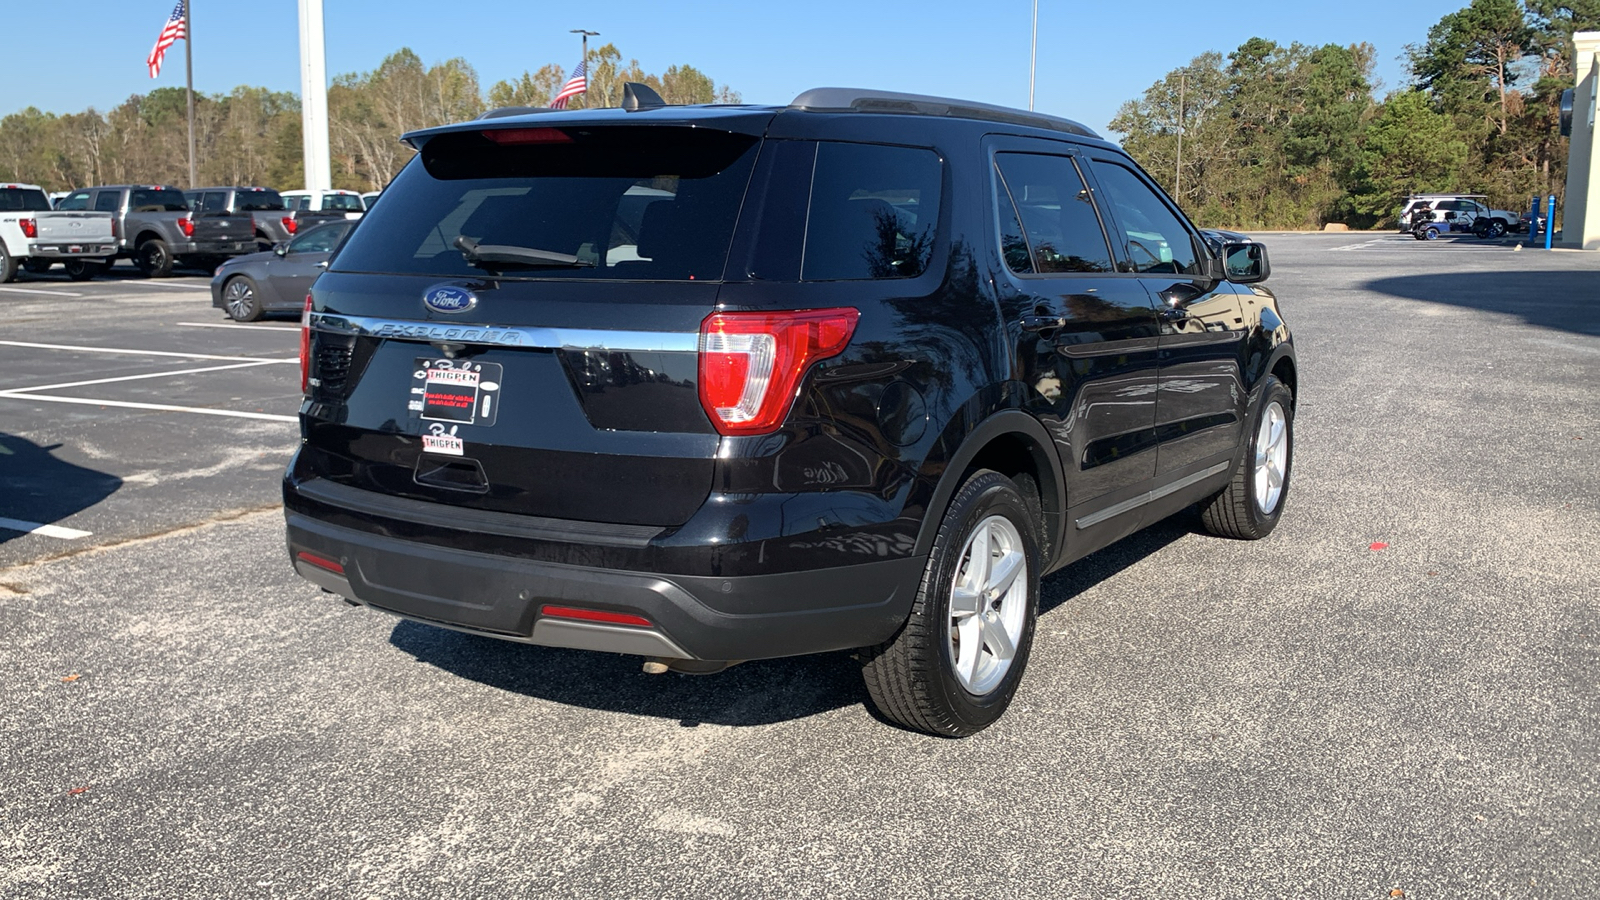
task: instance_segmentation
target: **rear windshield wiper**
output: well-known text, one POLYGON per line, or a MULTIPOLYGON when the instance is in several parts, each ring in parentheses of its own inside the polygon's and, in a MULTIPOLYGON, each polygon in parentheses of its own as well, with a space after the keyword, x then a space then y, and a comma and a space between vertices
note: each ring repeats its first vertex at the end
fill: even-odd
POLYGON ((480 244, 477 240, 460 234, 453 243, 461 251, 469 263, 504 263, 534 267, 593 267, 596 263, 573 255, 538 249, 511 245, 496 245, 480 244))

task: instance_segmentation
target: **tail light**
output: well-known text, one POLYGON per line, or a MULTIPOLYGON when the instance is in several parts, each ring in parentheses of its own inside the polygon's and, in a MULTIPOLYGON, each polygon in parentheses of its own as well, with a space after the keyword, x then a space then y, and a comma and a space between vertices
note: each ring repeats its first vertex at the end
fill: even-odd
POLYGON ((36 220, 29 218, 21 218, 18 223, 22 231, 23 235, 27 238, 37 238, 37 225, 36 220))
POLYGON ((816 361, 838 355, 848 345, 860 314, 853 307, 816 310, 750 313, 713 313, 702 322, 699 341, 699 398, 714 427, 723 435, 749 435, 767 433, 777 428, 786 419, 806 370, 816 361))
POLYGON ((281 223, 288 234, 293 235, 297 232, 297 224, 295 219, 291 216, 286 216, 281 218, 281 223))
POLYGON ((183 233, 185 237, 193 237, 195 228, 192 218, 185 217, 178 220, 177 225, 183 233))
POLYGON ((309 327, 313 301, 312 295, 308 293, 305 299, 301 321, 300 357, 301 381, 302 393, 306 394, 309 384, 310 354, 310 332, 309 327))

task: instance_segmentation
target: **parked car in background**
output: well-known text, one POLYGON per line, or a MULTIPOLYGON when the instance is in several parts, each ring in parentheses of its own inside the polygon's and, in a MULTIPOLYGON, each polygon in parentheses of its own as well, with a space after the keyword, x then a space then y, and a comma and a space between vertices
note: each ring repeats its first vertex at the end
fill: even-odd
POLYGON ((67 196, 71 192, 65 191, 51 192, 47 194, 52 209, 57 208, 60 200, 67 196))
POLYGON ((1442 194, 1420 194, 1408 197, 1398 216, 1400 232, 1417 233, 1415 215, 1425 206, 1431 221, 1439 223, 1439 231, 1473 233, 1485 238, 1496 238, 1512 231, 1526 230, 1520 213, 1494 209, 1479 201, 1486 199, 1484 195, 1442 194))
POLYGON ((348 218, 359 218, 365 210, 361 194, 353 191, 339 190, 318 191, 308 190, 282 191, 283 198, 289 210, 313 212, 333 212, 342 213, 348 218))
POLYGON ((373 204, 381 194, 381 191, 374 191, 361 194, 363 205, 365 209, 370 210, 373 204))
POLYGON ((129 257, 146 277, 168 277, 176 265, 210 268, 219 259, 256 251, 253 222, 248 214, 196 217, 183 193, 175 187, 160 185, 114 185, 78 190, 63 199, 61 210, 91 209, 112 214, 120 256, 129 257))
POLYGON ((53 210, 45 192, 36 184, 0 183, 0 283, 11 282, 19 267, 35 274, 45 273, 55 262, 64 262, 72 280, 85 280, 104 270, 107 262, 117 251, 111 215, 105 213, 53 210))
POLYGON ((353 222, 342 219, 315 226, 276 246, 273 250, 232 258, 214 270, 211 286, 214 306, 223 310, 236 321, 253 321, 270 311, 301 311, 311 283, 322 273, 329 257, 353 226, 353 222))
POLYGON ((734 661, 856 649, 871 702, 891 722, 939 735, 969 735, 996 721, 1013 697, 1029 660, 1043 576, 1198 503, 1207 530, 1238 539, 1264 538, 1277 525, 1290 488, 1297 371, 1290 330, 1270 289, 1266 247, 1253 241, 1209 243, 1128 153, 1073 121, 961 100, 833 88, 808 91, 786 106, 666 106, 648 87, 625 85, 622 107, 475 120, 407 134, 417 153, 347 238, 304 300, 300 443, 283 482, 289 558, 301 576, 349 600, 418 621, 517 642, 648 656, 647 671, 714 672, 734 661))
POLYGON ((343 214, 295 213, 289 211, 283 198, 277 191, 269 188, 236 186, 192 189, 184 192, 192 210, 199 216, 226 215, 249 215, 252 219, 258 251, 264 251, 279 243, 289 240, 299 231, 323 221, 343 220, 343 214))

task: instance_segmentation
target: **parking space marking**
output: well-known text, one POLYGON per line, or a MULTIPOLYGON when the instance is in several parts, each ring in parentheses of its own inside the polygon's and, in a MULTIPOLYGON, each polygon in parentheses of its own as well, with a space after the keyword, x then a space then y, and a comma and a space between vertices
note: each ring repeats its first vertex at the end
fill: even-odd
POLYGON ((179 282, 172 282, 158 279, 149 281, 137 280, 129 280, 114 282, 106 282, 118 286, 136 286, 166 289, 180 289, 206 291, 210 291, 209 285, 196 285, 179 282))
POLYGON ((0 286, 0 291, 18 292, 22 293, 79 298, 84 297, 84 294, 64 291, 33 289, 4 286, 0 286))
POLYGON ((0 529, 40 535, 60 539, 77 539, 90 536, 91 532, 54 525, 29 522, 27 521, 0 517, 0 529))
POLYGON ((297 416, 220 409, 85 398, 67 397, 9 391, 0 391, 0 399, 61 403, 108 407, 191 413, 195 414, 293 423, 299 421, 297 416))
POLYGON ((230 329, 242 329, 265 330, 292 331, 297 332, 301 329, 297 326, 285 326, 242 324, 186 322, 178 322, 176 325, 190 327, 200 327, 230 329))
POLYGON ((255 361, 163 372, 148 373, 47 385, 16 388, 0 389, 0 395, 13 395, 39 391, 54 390, 145 379, 169 377, 263 366, 268 365, 297 363, 298 359, 283 359, 281 360, 255 361))
POLYGON ((217 355, 121 348, 112 348, 76 345, 66 345, 0 340, 0 346, 10 346, 37 349, 46 349, 87 352, 97 352, 130 355, 139 355, 210 360, 225 360, 245 362, 298 362, 298 357, 288 358, 267 358, 232 355, 217 355))

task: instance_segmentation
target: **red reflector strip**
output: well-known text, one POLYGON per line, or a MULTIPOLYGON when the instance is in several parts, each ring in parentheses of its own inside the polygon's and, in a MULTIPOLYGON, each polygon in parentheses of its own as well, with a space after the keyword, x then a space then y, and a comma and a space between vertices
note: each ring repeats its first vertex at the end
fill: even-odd
POLYGON ((481 135, 501 145, 510 144, 559 143, 570 143, 573 139, 561 130, 553 128, 514 128, 508 129, 484 130, 481 135))
POLYGON ((340 575, 344 575, 344 567, 338 562, 304 551, 296 553, 296 558, 311 565, 340 575))
POLYGON ((604 611, 549 605, 541 606, 540 615, 549 617, 644 627, 652 627, 652 623, 647 619, 636 615, 604 611))

